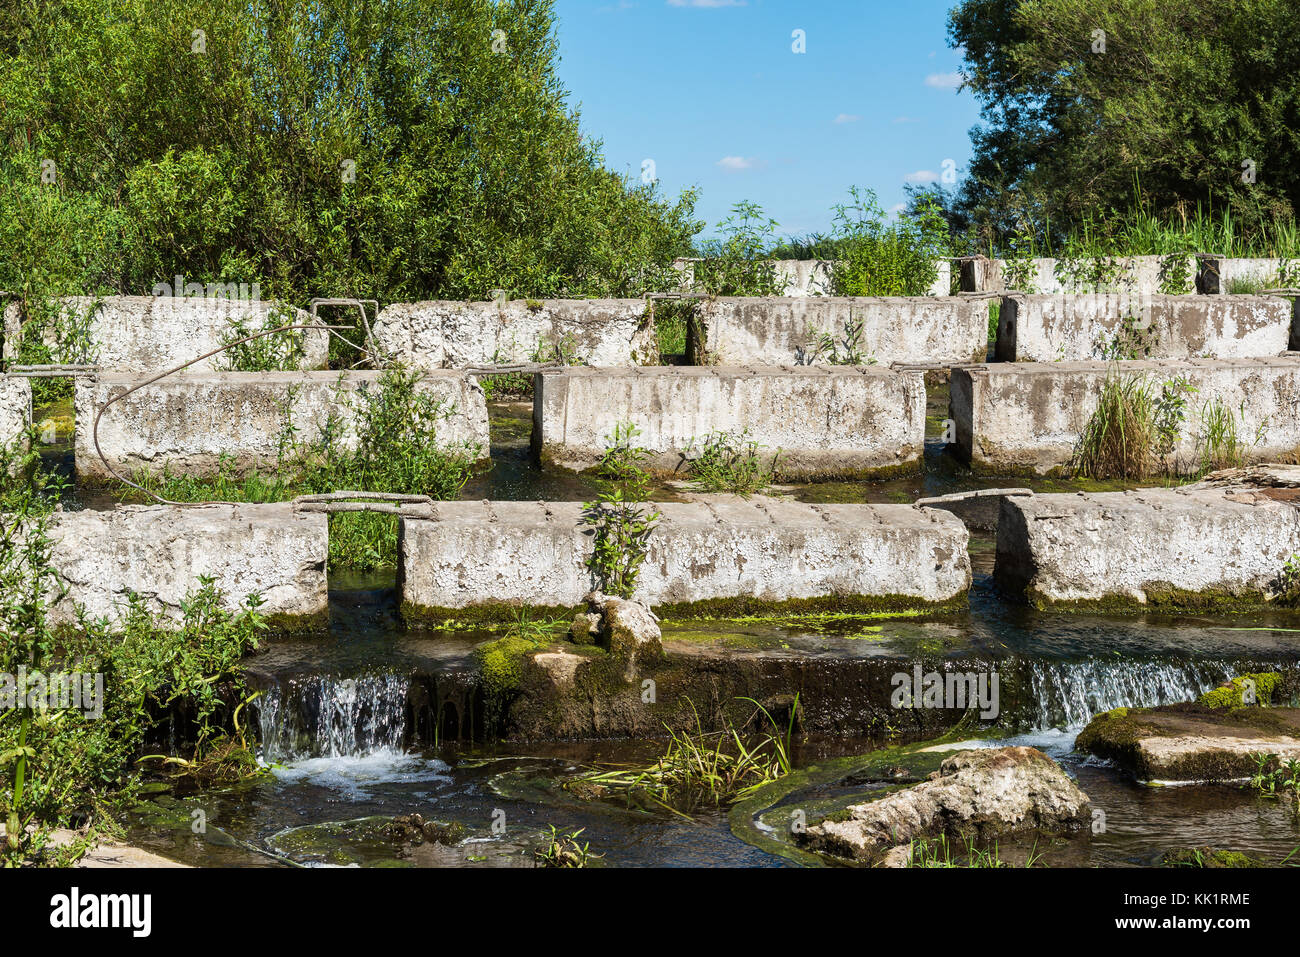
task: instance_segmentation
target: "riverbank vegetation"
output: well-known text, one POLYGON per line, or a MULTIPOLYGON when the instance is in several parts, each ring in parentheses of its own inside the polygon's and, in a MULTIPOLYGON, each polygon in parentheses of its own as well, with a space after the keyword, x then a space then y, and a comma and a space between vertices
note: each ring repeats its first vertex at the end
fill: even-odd
POLYGON ((193 784, 237 780, 259 772, 237 717, 251 696, 236 672, 237 662, 257 645, 267 625, 258 612, 259 596, 249 594, 235 605, 208 580, 199 580, 179 610, 178 620, 165 627, 156 609, 140 596, 131 596, 118 623, 81 618, 55 627, 49 605, 60 590, 59 574, 52 562, 51 522, 61 485, 41 471, 37 457, 13 445, 4 451, 0 483, 0 678, 0 819, 6 824, 0 859, 7 866, 69 863, 98 834, 114 831, 114 810, 135 796, 150 769, 146 748, 169 743, 173 752, 151 767, 193 784), (88 838, 59 848, 50 843, 54 828, 82 828, 88 838))

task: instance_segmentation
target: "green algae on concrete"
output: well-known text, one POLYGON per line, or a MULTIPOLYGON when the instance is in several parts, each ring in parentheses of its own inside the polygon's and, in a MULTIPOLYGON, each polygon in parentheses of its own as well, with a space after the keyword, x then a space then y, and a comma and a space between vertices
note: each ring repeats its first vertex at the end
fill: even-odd
MULTIPOLYGON (((834 595, 774 601, 753 596, 740 596, 684 602, 670 602, 653 605, 652 609, 663 621, 765 619, 772 621, 802 617, 810 620, 818 616, 897 617, 913 614, 938 614, 964 610, 968 603, 967 594, 962 594, 959 598, 944 602, 928 602, 909 595, 834 595)), ((506 603, 485 603, 456 608, 438 608, 402 601, 401 616, 406 622, 433 625, 452 622, 471 627, 513 622, 525 610, 535 618, 573 619, 583 606, 522 605, 506 603)))
POLYGON ((1120 708, 1094 717, 1076 738, 1075 749, 1113 761, 1141 781, 1226 782, 1247 780, 1257 767, 1256 755, 1295 748, 1300 736, 1300 709, 1258 707, 1212 708, 1198 701, 1143 709, 1120 708))

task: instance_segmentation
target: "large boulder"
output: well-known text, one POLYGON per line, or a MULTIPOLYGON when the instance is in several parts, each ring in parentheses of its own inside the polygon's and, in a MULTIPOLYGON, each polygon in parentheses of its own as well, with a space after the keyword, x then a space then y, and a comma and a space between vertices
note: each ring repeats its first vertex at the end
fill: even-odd
POLYGON ((843 813, 806 828, 799 838, 815 851, 862 862, 888 861, 891 849, 903 847, 915 840, 940 837, 981 840, 1008 833, 1033 830, 1060 832, 1080 829, 1092 820, 1088 796, 1045 754, 1028 746, 964 751, 946 759, 928 781, 868 802, 849 806, 843 813))

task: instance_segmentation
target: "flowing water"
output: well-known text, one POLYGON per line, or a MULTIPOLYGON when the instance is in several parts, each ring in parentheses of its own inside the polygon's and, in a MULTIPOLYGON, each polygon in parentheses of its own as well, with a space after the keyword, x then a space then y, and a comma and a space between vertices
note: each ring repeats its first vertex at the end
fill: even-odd
MULTIPOLYGON (((602 866, 786 866, 791 862, 736 837, 723 814, 702 814, 695 822, 574 799, 556 783, 582 765, 652 761, 663 742, 632 740, 509 745, 487 743, 471 652, 487 633, 408 631, 399 620, 392 578, 332 575, 330 632, 312 639, 274 641, 247 664, 249 684, 261 693, 253 705, 269 778, 252 785, 195 795, 153 794, 128 818, 131 841, 187 863, 241 866, 527 866, 548 827, 581 833, 602 866), (450 844, 400 845, 385 831, 390 817, 414 813, 464 828, 450 844), (207 833, 193 833, 194 810, 204 811, 207 833)), ((1092 715, 1115 708, 1188 701, 1241 671, 1300 667, 1294 623, 1256 613, 1233 619, 1195 615, 1108 617, 1039 613, 1002 599, 991 581, 993 542, 975 535, 971 543, 975 580, 969 611, 936 618, 884 620, 864 636, 808 630, 793 623, 717 623, 667 627, 664 638, 732 639, 835 667, 862 666, 907 671, 917 662, 978 662, 1020 678, 1014 712, 1003 717, 1010 737, 966 744, 1030 743, 1057 758, 1105 814, 1105 830, 1046 848, 1046 863, 1127 866, 1154 863, 1166 848, 1209 845, 1276 860, 1300 846, 1300 826, 1284 806, 1235 787, 1143 787, 1106 764, 1073 753, 1074 737, 1092 715)), ((528 450, 529 406, 518 402, 492 403, 494 467, 465 486, 465 499, 587 500, 595 493, 588 478, 535 467, 528 450)), ((921 475, 875 483, 834 483, 793 487, 787 491, 803 501, 902 501, 976 488, 1024 485, 1039 491, 1077 491, 1080 482, 976 477, 960 468, 932 440, 921 475)), ((870 751, 879 741, 845 736, 811 735, 795 743, 794 760, 801 767, 870 751)), ((930 431, 937 436, 946 409, 946 388, 930 388, 930 431)), ((112 507, 112 497, 79 496, 71 492, 69 507, 112 507)), ((668 485, 656 497, 673 498, 679 489, 668 485)))

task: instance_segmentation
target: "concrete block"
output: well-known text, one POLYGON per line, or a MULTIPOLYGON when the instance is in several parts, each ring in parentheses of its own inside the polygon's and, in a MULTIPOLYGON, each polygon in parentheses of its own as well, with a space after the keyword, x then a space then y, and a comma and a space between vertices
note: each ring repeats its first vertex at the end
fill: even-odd
POLYGON ((1105 295, 1009 295, 1001 300, 995 357, 999 361, 1053 362, 1128 358, 1138 345, 1147 351, 1140 358, 1240 358, 1278 355, 1286 349, 1292 336, 1293 306, 1287 299, 1261 296, 1201 297, 1158 295, 1109 294, 1105 295))
POLYGON ((778 476, 785 479, 866 476, 918 468, 924 446, 925 392, 922 372, 898 372, 883 367, 662 367, 622 370, 569 369, 535 376, 533 450, 545 462, 580 471, 598 464, 616 424, 630 421, 642 429, 636 443, 651 451, 650 465, 665 472, 679 470, 693 438, 697 442, 713 432, 748 432, 748 439, 759 443, 767 455, 781 449, 778 476))
MULTIPOLYGON (((199 476, 216 475, 224 455, 237 474, 274 468, 287 441, 312 444, 328 430, 342 449, 356 448, 356 411, 362 407, 358 391, 375 389, 381 372, 250 373, 176 373, 131 394, 109 406, 98 422, 98 446, 115 470, 126 477, 141 469, 199 476)), ((467 443, 478 446, 480 458, 488 457, 489 431, 485 397, 474 376, 442 370, 424 374, 419 388, 435 395, 448 415, 439 425, 435 441, 448 448, 461 448, 467 443)), ((75 454, 78 479, 91 484, 109 481, 112 476, 95 450, 93 428, 98 411, 139 383, 140 376, 102 375, 77 377, 75 395, 77 422, 75 454)))
POLYGON ((88 510, 57 513, 50 535, 54 543, 52 561, 68 590, 52 602, 49 619, 56 624, 75 623, 78 605, 93 619, 122 620, 128 593, 140 594, 155 613, 178 621, 182 599, 198 586, 198 576, 210 576, 225 594, 231 610, 250 593, 258 592, 266 600, 259 612, 286 628, 321 627, 328 619, 326 564, 328 549, 327 514, 295 512, 291 503, 273 504, 178 506, 126 506, 107 511, 88 510))
MULTIPOLYGON (((148 373, 170 369, 220 347, 230 339, 238 322, 251 333, 272 325, 309 324, 312 320, 308 312, 271 302, 215 297, 120 296, 116 297, 68 297, 58 301, 59 319, 42 329, 44 342, 56 349, 58 362, 93 365, 112 373, 148 373), (65 349, 57 347, 60 337, 54 325, 62 325, 71 339, 65 349), (80 331, 74 335, 66 331, 75 328, 80 331)), ((301 337, 304 353, 303 369, 324 369, 328 363, 328 332, 304 331, 285 333, 301 337)), ((5 357, 12 362, 17 358, 21 335, 34 333, 21 324, 20 304, 12 302, 5 310, 5 357)), ((202 372, 230 368, 225 352, 192 365, 185 371, 202 372)))
POLYGON ((842 342, 852 336, 856 339, 855 350, 880 364, 982 362, 987 356, 988 302, 946 297, 781 298, 777 299, 724 297, 699 303, 691 329, 690 352, 700 364, 811 364, 828 361, 818 348, 818 338, 825 333, 842 342))
POLYGON ((959 258, 961 292, 1003 292, 1013 289, 1028 294, 1092 293, 1123 292, 1133 295, 1188 294, 1195 292, 1196 264, 1192 257, 1135 256, 1098 261, 1049 258, 1030 258, 1027 266, 1011 261, 976 256, 959 258), (1024 275, 1016 276, 1014 270, 1022 270, 1024 275), (1093 275, 1101 277, 1101 282, 1092 280, 1093 275))
MULTIPOLYGON (((813 505, 768 499, 719 503, 657 504, 663 516, 651 535, 636 594, 664 613, 691 613, 800 604, 827 608, 941 604, 962 600, 971 582, 966 529, 954 515, 905 505, 813 505)), ((576 607, 596 583, 586 564, 592 549, 592 530, 582 524, 582 503, 452 502, 406 509, 401 523, 399 576, 404 614, 414 619, 512 618, 517 608, 530 606, 560 611, 576 607)))
POLYGON ((1180 470, 1195 466, 1206 430, 1205 413, 1216 401, 1233 414, 1246 461, 1284 460, 1300 448, 1300 361, 1293 357, 1251 359, 1130 361, 1120 364, 1099 362, 999 363, 954 368, 951 383, 951 414, 956 426, 956 453, 975 470, 989 474, 1048 474, 1066 469, 1097 405, 1108 374, 1143 378, 1158 390, 1162 383, 1182 379, 1197 390, 1186 397, 1188 408, 1173 455, 1180 470))
POLYGON ((503 303, 436 301, 390 305, 380 312, 373 331, 382 352, 409 367, 428 370, 551 360, 559 348, 570 363, 597 366, 627 366, 657 361, 657 342, 644 299, 621 299, 617 300, 516 300, 503 303))
POLYGON ((1222 603, 1264 603, 1275 595, 1284 563, 1300 549, 1300 511, 1292 495, 1242 497, 1229 489, 1190 485, 1186 488, 1091 494, 1050 494, 1004 499, 998 530, 995 576, 1000 586, 1012 593, 1024 593, 1037 606, 1198 607, 1222 603))
POLYGON ((30 378, 14 375, 0 375, 0 446, 7 446, 17 441, 19 448, 26 450, 28 443, 26 439, 26 430, 32 420, 32 392, 30 378))

